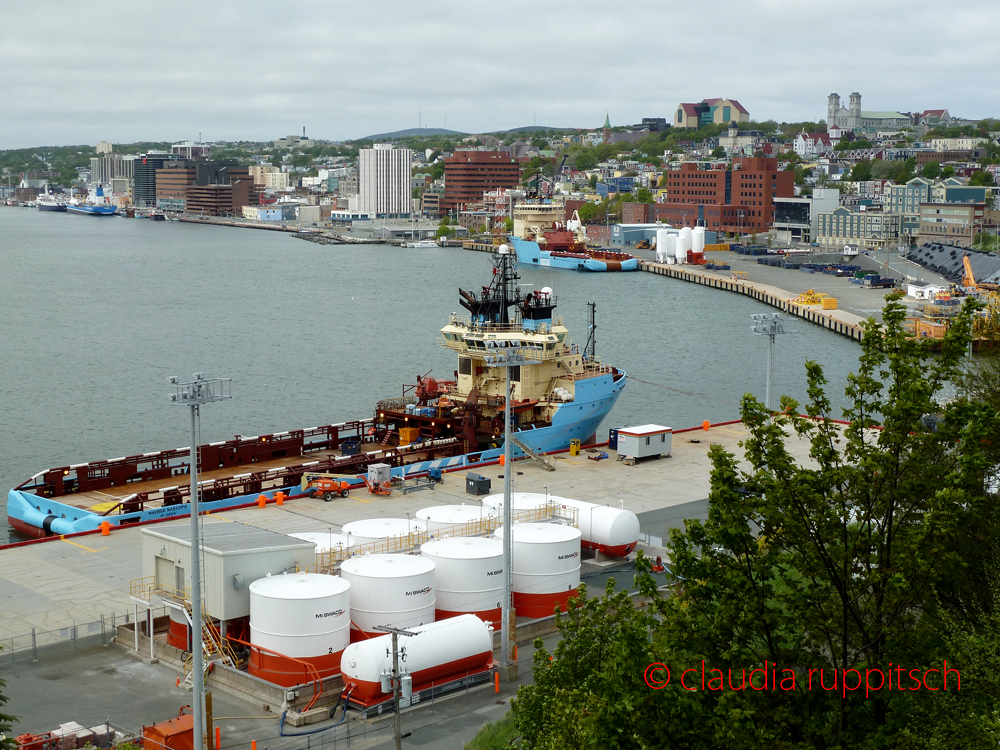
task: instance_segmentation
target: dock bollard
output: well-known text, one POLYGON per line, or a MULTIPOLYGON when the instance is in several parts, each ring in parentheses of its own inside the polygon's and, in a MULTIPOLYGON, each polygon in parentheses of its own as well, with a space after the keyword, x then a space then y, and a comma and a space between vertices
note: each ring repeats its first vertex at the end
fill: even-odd
POLYGON ((495 672, 494 675, 495 693, 500 693, 500 677, 499 672, 495 672))
POLYGON ((264 508, 266 504, 267 499, 265 495, 261 494, 257 499, 257 503, 259 508, 264 508))
POLYGON ((711 425, 710 421, 708 420, 704 420, 702 424, 702 428, 704 431, 708 431, 710 429, 711 425))
POLYGON ((111 524, 107 521, 103 521, 100 525, 101 531, 101 536, 110 536, 110 528, 111 524))
POLYGON ((283 492, 279 491, 275 496, 276 504, 282 506, 284 503, 285 496, 283 492))
POLYGON ((251 750, 257 750, 257 742, 256 740, 252 740, 251 745, 251 750))

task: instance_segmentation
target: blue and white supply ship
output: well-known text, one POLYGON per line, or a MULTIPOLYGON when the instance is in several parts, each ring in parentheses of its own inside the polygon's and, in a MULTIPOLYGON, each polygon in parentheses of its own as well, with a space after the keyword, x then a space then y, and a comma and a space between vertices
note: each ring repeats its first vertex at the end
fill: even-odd
MULTIPOLYGON (((511 371, 512 454, 523 455, 520 445, 538 453, 566 450, 574 439, 592 443, 599 425, 615 404, 627 382, 626 373, 601 361, 594 352, 592 340, 582 349, 573 344, 560 316, 553 316, 557 299, 549 287, 522 296, 514 253, 502 244, 493 256, 491 284, 476 291, 459 290, 460 303, 470 314, 466 317, 453 314, 442 331, 442 345, 457 353, 457 367, 453 380, 418 377, 415 385, 403 386, 400 397, 380 400, 371 418, 273 434, 246 437, 198 446, 199 492, 202 511, 214 511, 256 503, 260 496, 297 495, 310 474, 326 473, 359 477, 350 483, 363 488, 362 474, 373 464, 386 464, 394 478, 417 476, 432 471, 462 468, 497 461, 503 452, 506 379, 504 369, 496 366, 497 347, 517 348, 525 362, 511 371)), ((191 453, 189 447, 58 467, 39 472, 8 493, 8 522, 19 532, 38 537, 96 530, 105 522, 115 526, 188 516, 191 453)))
POLYGON ((117 207, 109 202, 104 194, 103 187, 100 185, 92 186, 90 188, 87 201, 81 202, 75 199, 71 200, 66 206, 66 210, 71 213, 93 216, 110 216, 115 215, 117 211, 117 207))
POLYGON ((530 202, 517 205, 514 212, 514 235, 508 238, 516 253, 518 262, 525 266, 596 272, 621 271, 633 271, 638 269, 639 260, 630 253, 590 247, 585 227, 575 210, 571 219, 563 222, 564 207, 560 204, 541 202, 530 202))

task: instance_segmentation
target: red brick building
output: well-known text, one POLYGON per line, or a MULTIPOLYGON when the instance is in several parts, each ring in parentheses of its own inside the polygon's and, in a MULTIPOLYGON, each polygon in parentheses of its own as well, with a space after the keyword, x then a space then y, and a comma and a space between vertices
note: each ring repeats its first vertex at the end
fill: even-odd
POLYGON ((651 223, 654 219, 654 205, 647 203, 621 203, 622 213, 621 223, 626 224, 630 224, 651 223))
POLYGON ((655 220, 660 220, 675 226, 702 226, 711 231, 751 233, 768 231, 773 221, 775 197, 794 197, 794 173, 790 171, 778 171, 776 159, 763 157, 737 159, 733 170, 715 169, 701 169, 694 163, 682 163, 679 169, 665 171, 661 184, 667 190, 664 201, 655 205, 655 220))
POLYGON ((479 151, 457 151, 454 155, 444 160, 445 190, 440 202, 440 213, 445 214, 455 209, 463 210, 467 204, 482 205, 484 192, 500 189, 516 189, 520 182, 520 166, 515 159, 501 152, 479 151))

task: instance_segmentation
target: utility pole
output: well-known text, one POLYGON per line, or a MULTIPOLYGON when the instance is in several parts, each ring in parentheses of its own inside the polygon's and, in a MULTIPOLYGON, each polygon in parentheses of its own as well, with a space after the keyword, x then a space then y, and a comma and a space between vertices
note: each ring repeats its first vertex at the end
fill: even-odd
MULTIPOLYGON (((394 707, 394 728, 395 750, 401 750, 401 727, 400 720, 401 677, 399 665, 398 635, 413 636, 419 634, 413 631, 387 626, 375 626, 375 630, 391 634, 393 667, 390 675, 394 707)), ((410 697, 409 691, 406 691, 406 698, 410 697)))
POLYGON ((205 721, 202 616, 201 576, 200 561, 201 551, 199 526, 198 473, 198 437, 200 433, 200 406, 207 403, 231 398, 231 379, 205 378, 204 373, 196 373, 192 381, 182 383, 178 377, 169 378, 170 383, 175 386, 175 393, 170 395, 171 402, 190 406, 191 429, 190 468, 191 567, 192 615, 192 699, 193 727, 192 741, 194 750, 203 750, 205 721))
POLYGON ((793 333, 797 331, 786 331, 783 326, 783 321, 779 312, 769 314, 754 314, 750 317, 754 320, 751 329, 754 334, 768 337, 768 348, 765 404, 767 409, 771 411, 771 388, 773 353, 776 335, 788 333, 793 333))

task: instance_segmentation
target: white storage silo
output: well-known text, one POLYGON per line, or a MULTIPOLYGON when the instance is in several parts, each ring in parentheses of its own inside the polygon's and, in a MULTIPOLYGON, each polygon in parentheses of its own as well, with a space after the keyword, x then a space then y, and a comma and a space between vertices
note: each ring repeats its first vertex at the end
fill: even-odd
POLYGON ((669 239, 667 239, 673 235, 668 229, 656 229, 656 256, 657 262, 665 262, 667 257, 669 246, 669 239))
POLYGON ((672 265, 676 260, 676 254, 677 234, 673 232, 668 232, 666 239, 666 246, 664 252, 664 256, 667 263, 672 265))
POLYGON ((436 620, 454 617, 463 614, 472 614, 499 627, 503 593, 503 548, 501 539, 478 537, 455 537, 426 542, 421 547, 421 556, 435 562, 436 620))
POLYGON ((370 543, 389 538, 405 536, 415 531, 423 530, 419 522, 403 518, 373 518, 346 523, 342 528, 342 534, 348 538, 351 547, 370 543))
MULTIPOLYGON (((330 549, 339 548, 347 549, 349 545, 347 536, 343 534, 329 532, 300 532, 288 534, 289 537, 312 542, 316 545, 316 551, 320 553, 329 551, 330 549)), ((352 539, 350 543, 352 545, 356 544, 356 540, 352 539)))
MULTIPOLYGON (((416 693, 435 684, 445 683, 487 671, 493 666, 493 631, 480 619, 471 615, 463 615, 439 622, 412 628, 417 634, 413 636, 398 636, 398 646, 406 651, 406 662, 400 661, 400 668, 412 681, 412 691, 416 693)), ((383 693, 381 687, 382 674, 392 671, 392 647, 390 634, 350 644, 344 652, 342 673, 345 693, 350 690, 350 702, 365 706, 375 705, 391 698, 391 692, 383 693)))
POLYGON ((350 558, 341 564, 340 575, 351 584, 352 641, 381 634, 373 628, 384 625, 404 628, 435 622, 434 562, 430 559, 404 554, 377 554, 350 558))
POLYGON ((686 263, 688 251, 691 250, 691 243, 692 235, 690 227, 682 227, 678 235, 675 256, 679 264, 686 263))
POLYGON ((693 252, 699 253, 703 253, 705 248, 705 228, 700 226, 694 228, 692 231, 692 244, 691 248, 693 252))
POLYGON ((250 643, 267 651, 252 649, 248 669, 251 674, 273 683, 287 687, 310 682, 311 678, 300 662, 309 662, 323 678, 339 671, 342 652, 350 642, 350 583, 341 577, 319 574, 294 573, 263 577, 250 584, 250 643))
MULTIPOLYGON (((566 609, 569 597, 576 595, 580 581, 581 555, 581 534, 578 529, 562 525, 541 523, 518 523, 511 526, 512 542, 512 603, 519 616, 538 618, 552 615, 557 605, 562 611, 566 609)), ((503 539, 503 527, 495 531, 497 538, 503 539)))
POLYGON ((432 506, 418 510, 415 515, 416 519, 421 523, 424 530, 432 532, 438 529, 478 522, 491 516, 492 510, 480 505, 461 505, 446 505, 432 506))

